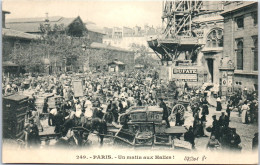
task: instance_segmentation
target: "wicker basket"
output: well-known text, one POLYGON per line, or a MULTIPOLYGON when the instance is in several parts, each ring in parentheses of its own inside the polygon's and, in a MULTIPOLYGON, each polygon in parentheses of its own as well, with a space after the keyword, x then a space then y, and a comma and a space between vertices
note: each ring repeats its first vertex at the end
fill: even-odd
POLYGON ((152 146, 153 144, 153 136, 152 132, 140 132, 136 134, 135 139, 135 146, 152 146))

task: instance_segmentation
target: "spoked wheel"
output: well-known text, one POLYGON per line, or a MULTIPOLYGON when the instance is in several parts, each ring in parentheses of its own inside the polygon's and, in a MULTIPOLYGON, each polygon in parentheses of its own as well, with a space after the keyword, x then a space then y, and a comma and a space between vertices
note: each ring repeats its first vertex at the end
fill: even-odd
POLYGON ((172 109, 171 113, 169 117, 169 121, 172 122, 174 122, 176 119, 176 115, 177 109, 179 111, 181 115, 181 119, 183 119, 186 108, 181 104, 176 104, 172 109))

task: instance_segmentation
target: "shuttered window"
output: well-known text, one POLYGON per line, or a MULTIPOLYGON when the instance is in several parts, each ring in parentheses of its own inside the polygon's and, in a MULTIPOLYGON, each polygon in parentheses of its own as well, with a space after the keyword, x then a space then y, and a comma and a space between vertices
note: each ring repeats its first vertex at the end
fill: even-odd
POLYGON ((237 42, 237 69, 239 70, 243 70, 243 41, 241 40, 237 42))

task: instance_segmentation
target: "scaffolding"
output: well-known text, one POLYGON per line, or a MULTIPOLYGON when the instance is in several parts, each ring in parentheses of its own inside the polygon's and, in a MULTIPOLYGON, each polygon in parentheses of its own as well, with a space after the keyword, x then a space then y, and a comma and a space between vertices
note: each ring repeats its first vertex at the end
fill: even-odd
POLYGON ((181 53, 185 55, 185 60, 189 60, 193 62, 196 61, 197 55, 199 50, 203 44, 199 42, 197 35, 193 30, 199 27, 198 23, 192 21, 194 17, 198 16, 198 15, 207 13, 212 12, 216 12, 219 8, 211 5, 211 9, 207 6, 209 3, 204 1, 178 0, 173 1, 163 1, 162 8, 162 23, 163 29, 162 33, 158 38, 149 40, 148 43, 149 45, 154 51, 161 60, 162 61, 173 61, 177 60, 181 53))

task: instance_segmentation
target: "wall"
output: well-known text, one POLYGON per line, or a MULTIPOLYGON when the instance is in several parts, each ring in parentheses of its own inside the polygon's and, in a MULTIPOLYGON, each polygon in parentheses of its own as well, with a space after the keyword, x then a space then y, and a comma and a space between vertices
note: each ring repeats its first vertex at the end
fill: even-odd
MULTIPOLYGON (((196 33, 199 40, 199 43, 203 44, 202 49, 198 54, 197 57, 197 66, 202 68, 203 72, 204 70, 204 75, 203 77, 207 79, 203 81, 206 82, 211 82, 211 75, 209 71, 208 66, 207 60, 209 59, 213 59, 213 82, 211 83, 218 84, 219 84, 219 80, 220 76, 219 68, 220 60, 223 56, 223 47, 218 47, 209 46, 207 45, 208 35, 215 29, 224 29, 224 20, 222 16, 220 16, 220 12, 213 12, 215 13, 205 14, 199 15, 194 18, 193 21, 198 22, 200 26, 195 28, 194 31, 196 33), (205 75, 206 72, 207 75, 205 75)), ((206 8, 210 8, 216 6, 220 8, 222 8, 222 4, 218 2, 208 2, 205 4, 204 2, 206 8)))
POLYGON ((225 37, 224 38, 224 56, 231 57, 231 58, 234 62, 235 66, 237 65, 236 48, 236 39, 242 38, 243 40, 243 70, 239 70, 235 69, 235 86, 236 84, 237 83, 242 83, 241 88, 247 87, 248 89, 253 87, 253 84, 257 84, 258 78, 258 71, 254 71, 254 52, 251 50, 254 46, 253 40, 252 36, 258 35, 258 26, 254 24, 253 20, 252 13, 257 11, 257 5, 254 5, 250 7, 245 7, 238 11, 230 14, 224 15, 225 19, 224 24, 224 33, 225 37), (244 18, 244 28, 240 29, 237 28, 236 23, 235 21, 237 16, 243 16, 244 18))
POLYGON ((20 44, 24 49, 27 49, 28 48, 31 41, 27 40, 21 40, 13 38, 5 37, 3 37, 2 42, 2 47, 3 45, 2 52, 2 57, 3 61, 11 60, 10 59, 10 55, 12 52, 13 50, 14 52, 14 46, 16 42, 20 44))
POLYGON ((102 43, 103 41, 103 34, 95 32, 89 31, 88 32, 88 40, 89 38, 91 42, 95 42, 102 43))
POLYGON ((130 70, 134 69, 134 64, 135 66, 134 59, 134 52, 126 51, 113 50, 101 49, 90 48, 88 53, 90 56, 89 58, 90 66, 93 70, 95 66, 101 66, 99 67, 107 66, 107 64, 115 60, 116 59, 126 64, 126 70, 130 70))

